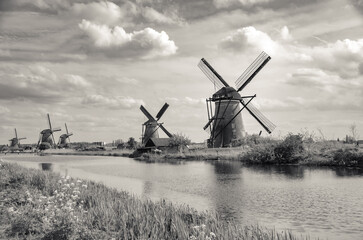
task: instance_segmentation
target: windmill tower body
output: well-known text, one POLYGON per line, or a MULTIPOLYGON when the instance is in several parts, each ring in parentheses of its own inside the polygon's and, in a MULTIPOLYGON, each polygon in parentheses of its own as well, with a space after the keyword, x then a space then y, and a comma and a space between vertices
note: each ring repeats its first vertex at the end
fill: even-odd
POLYGON ((65 125, 66 133, 61 135, 59 139, 58 146, 61 147, 67 147, 70 142, 70 136, 74 135, 72 134, 74 133, 70 133, 69 134, 68 129, 66 122, 65 125))
POLYGON ((242 117, 240 102, 241 96, 234 88, 230 87, 224 87, 214 94, 211 100, 214 101, 215 107, 214 119, 218 119, 213 122, 213 129, 212 134, 221 133, 216 136, 212 137, 214 140, 214 146, 220 146, 225 147, 230 146, 232 142, 241 139, 246 136, 246 134, 243 122, 242 117))
POLYGON ((144 124, 145 126, 145 128, 143 136, 142 142, 145 143, 151 138, 159 138, 158 128, 158 123, 156 122, 148 122, 144 124))
POLYGON ((246 70, 236 81, 236 89, 228 85, 228 84, 213 68, 203 57, 199 63, 198 66, 214 85, 215 88, 219 89, 212 97, 206 100, 207 101, 208 123, 204 126, 204 130, 210 130, 210 137, 208 140, 208 147, 227 147, 233 145, 234 142, 243 139, 246 135, 242 119, 241 111, 245 109, 253 116, 268 133, 272 132, 276 126, 265 117, 251 102, 252 99, 256 97, 256 95, 250 96, 242 96, 238 93, 243 90, 271 58, 266 53, 262 52, 246 70), (214 110, 212 106, 214 102, 214 110))
POLYGON ((49 114, 47 114, 49 129, 45 129, 40 132, 40 134, 38 143, 37 148, 43 149, 47 149, 55 146, 55 142, 53 133, 62 130, 59 128, 52 128, 52 127, 49 114))

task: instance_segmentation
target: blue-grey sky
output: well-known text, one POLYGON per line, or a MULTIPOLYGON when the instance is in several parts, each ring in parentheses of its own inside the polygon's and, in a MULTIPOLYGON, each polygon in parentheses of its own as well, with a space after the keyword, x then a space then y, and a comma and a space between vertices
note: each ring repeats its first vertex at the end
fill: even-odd
MULTIPOLYGON (((19 136, 28 137, 23 143, 33 143, 37 141, 39 132, 47 126, 46 113, 50 113, 54 127, 64 127, 65 121, 73 134, 72 141, 111 141, 115 139, 132 137, 139 138, 141 134, 141 125, 146 119, 139 109, 140 104, 144 104, 151 114, 155 115, 166 101, 171 105, 161 120, 171 133, 184 133, 194 141, 202 141, 209 136, 202 128, 207 121, 205 99, 213 95, 214 87, 196 65, 203 56, 233 86, 235 81, 261 51, 265 51, 273 58, 240 94, 247 95, 257 94, 254 103, 277 127, 272 136, 277 137, 306 129, 319 135, 319 130, 328 138, 343 138, 349 131, 349 126, 355 123, 362 139, 363 136, 363 0, 185 0, 138 0, 134 1, 118 0, 111 1, 81 0, 1 0, 0 8, 0 144, 7 144, 9 139, 13 137, 13 128, 17 128, 19 136)), ((263 130, 254 119, 243 113, 246 131, 251 134, 263 130)), ((56 132, 57 139, 62 132, 56 132)))

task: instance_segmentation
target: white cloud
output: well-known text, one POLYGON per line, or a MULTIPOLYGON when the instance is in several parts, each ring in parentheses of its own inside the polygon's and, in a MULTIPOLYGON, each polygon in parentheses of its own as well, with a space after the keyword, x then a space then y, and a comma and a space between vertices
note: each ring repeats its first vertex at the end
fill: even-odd
POLYGON ((239 4, 243 6, 250 6, 258 4, 270 2, 272 0, 213 0, 214 5, 218 8, 224 8, 229 7, 234 5, 239 4))
POLYGON ((79 25, 80 29, 84 31, 92 41, 95 47, 99 49, 112 49, 112 53, 115 54, 119 53, 123 57, 130 57, 128 56, 123 56, 122 53, 126 53, 146 58, 150 58, 158 56, 166 56, 175 54, 177 50, 177 46, 175 44, 164 31, 158 32, 151 28, 146 28, 140 31, 135 31, 131 33, 127 33, 123 28, 118 26, 111 28, 106 25, 99 25, 83 19, 79 25), (113 52, 117 50, 117 53, 113 52))
POLYGON ((68 74, 66 75, 65 76, 65 80, 70 84, 77 87, 86 87, 90 86, 90 83, 84 79, 84 78, 78 75, 68 74))
POLYGON ((173 103, 174 104, 188 106, 198 107, 202 106, 204 107, 206 103, 205 98, 193 98, 189 97, 179 98, 172 97, 168 97, 161 100, 166 101, 173 103))
POLYGON ((0 114, 2 114, 10 112, 10 110, 6 107, 0 105, 0 114))
POLYGON ((94 94, 95 95, 89 95, 83 98, 82 100, 82 104, 86 105, 90 105, 98 107, 106 107, 114 109, 125 109, 136 108, 145 103, 140 99, 135 99, 130 97, 116 96, 106 96, 94 94))
POLYGON ((145 7, 143 10, 143 16, 150 22, 161 23, 168 24, 172 24, 176 23, 176 21, 169 17, 168 17, 161 13, 150 7, 145 7))
POLYGON ((88 19, 98 23, 108 24, 112 24, 115 23, 121 19, 123 15, 121 8, 119 6, 112 2, 106 1, 98 1, 100 2, 80 3, 76 3, 71 7, 71 11, 78 16, 82 18, 88 19))
POLYGON ((281 30, 281 32, 280 30, 281 37, 283 40, 287 40, 288 41, 292 39, 292 37, 287 26, 284 26, 281 30))
POLYGON ((257 30, 254 27, 251 26, 238 29, 230 35, 224 38, 220 43, 220 48, 226 50, 234 52, 237 51, 243 52, 250 48, 257 49, 261 51, 263 50, 271 54, 275 53, 279 46, 276 42, 271 39, 269 35, 261 31, 257 30))

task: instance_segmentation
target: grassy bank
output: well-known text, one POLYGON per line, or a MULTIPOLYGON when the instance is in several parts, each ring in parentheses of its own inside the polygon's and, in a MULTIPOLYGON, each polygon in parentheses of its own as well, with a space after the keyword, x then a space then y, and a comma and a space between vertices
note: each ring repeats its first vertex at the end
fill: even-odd
POLYGON ((124 157, 129 157, 131 153, 132 155, 133 150, 128 149, 116 150, 108 150, 88 151, 79 151, 72 149, 50 149, 41 152, 41 155, 69 155, 88 156, 105 156, 124 157))
POLYGON ((169 153, 164 154, 146 153, 136 157, 138 160, 150 162, 170 162, 184 160, 190 161, 197 160, 224 160, 239 161, 248 164, 292 164, 322 166, 363 166, 363 149, 351 144, 345 144, 341 142, 333 141, 324 141, 316 142, 304 139, 300 134, 295 135, 289 134, 284 140, 258 139, 245 143, 241 147, 212 149, 201 149, 186 151, 179 153, 169 153))
POLYGON ((0 239, 134 239, 298 239, 287 232, 280 233, 258 226, 244 227, 222 221, 214 214, 204 212, 200 213, 186 206, 175 206, 165 201, 155 202, 147 200, 141 200, 125 192, 121 192, 108 188, 101 184, 64 177, 54 173, 24 168, 14 164, 1 163, 0 170, 0 239))

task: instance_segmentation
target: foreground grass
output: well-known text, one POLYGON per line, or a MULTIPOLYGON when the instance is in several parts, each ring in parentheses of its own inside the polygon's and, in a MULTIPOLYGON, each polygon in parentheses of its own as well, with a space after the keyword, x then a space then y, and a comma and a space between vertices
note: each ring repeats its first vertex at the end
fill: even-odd
POLYGON ((298 239, 288 232, 277 232, 273 230, 268 230, 259 226, 244 227, 231 223, 227 223, 221 220, 214 214, 204 212, 200 213, 186 206, 175 206, 164 201, 154 202, 147 200, 143 201, 125 192, 121 192, 108 188, 103 185, 88 181, 88 182, 61 176, 53 173, 30 169, 26 169, 15 164, 0 163, 0 239, 134 239, 298 239))

